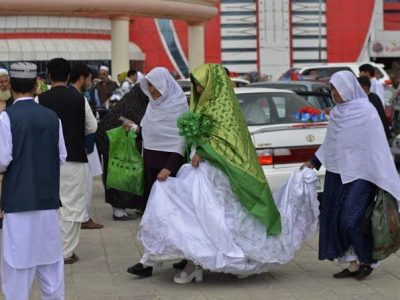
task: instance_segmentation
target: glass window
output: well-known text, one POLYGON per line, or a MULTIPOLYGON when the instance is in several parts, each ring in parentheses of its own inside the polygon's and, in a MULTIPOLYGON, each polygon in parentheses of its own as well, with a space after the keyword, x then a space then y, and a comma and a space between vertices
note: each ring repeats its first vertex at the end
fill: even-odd
POLYGON ((315 91, 316 92, 330 94, 331 92, 329 86, 325 85, 317 84, 313 84, 312 87, 312 91, 315 91))
POLYGON ((305 100, 295 94, 289 93, 242 93, 237 95, 245 119, 248 125, 263 125, 274 124, 295 123, 300 122, 295 117, 295 113, 299 112, 301 107, 310 106, 305 100))
POLYGON ((345 70, 352 72, 351 68, 343 66, 344 67, 329 67, 317 68, 313 68, 307 69, 302 72, 303 75, 312 75, 309 73, 317 71, 318 73, 318 77, 330 77, 336 72, 345 70))
POLYGON ((307 91, 307 86, 299 84, 289 84, 281 83, 283 84, 277 83, 267 83, 263 84, 258 84, 253 86, 262 87, 272 88, 281 89, 285 89, 293 91, 307 91))

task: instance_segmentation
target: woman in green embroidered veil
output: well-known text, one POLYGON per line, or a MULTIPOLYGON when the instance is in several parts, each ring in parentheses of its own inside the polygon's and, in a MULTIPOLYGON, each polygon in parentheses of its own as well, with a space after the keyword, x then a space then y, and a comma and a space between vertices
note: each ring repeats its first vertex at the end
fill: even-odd
MULTIPOLYGON (((174 276, 174 283, 185 283, 202 280, 203 269, 243 276, 265 272, 275 265, 285 263, 292 259, 295 251, 299 249, 303 240, 312 237, 317 229, 318 204, 314 186, 315 174, 310 170, 299 171, 291 177, 291 183, 272 196, 270 189, 262 169, 257 160, 256 153, 237 99, 228 76, 221 65, 207 64, 196 68, 191 75, 193 85, 191 93, 190 112, 183 115, 177 120, 180 134, 185 137, 191 163, 182 166, 176 178, 169 178, 164 182, 158 182, 153 186, 147 207, 141 223, 138 238, 143 244, 144 252, 140 262, 143 268, 153 267, 161 261, 176 259, 184 259, 186 263, 173 264, 175 268, 184 270, 174 276)), ((150 276, 150 273, 132 272, 139 276, 150 276)))

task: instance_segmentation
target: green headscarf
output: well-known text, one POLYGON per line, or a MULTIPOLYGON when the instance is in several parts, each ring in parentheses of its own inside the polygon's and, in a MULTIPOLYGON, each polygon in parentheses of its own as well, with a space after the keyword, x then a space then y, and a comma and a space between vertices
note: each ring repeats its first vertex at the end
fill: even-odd
POLYGON ((268 235, 279 235, 281 230, 280 214, 276 207, 268 184, 261 166, 257 160, 257 156, 236 96, 232 87, 230 79, 221 65, 213 64, 206 64, 196 68, 190 76, 193 83, 191 94, 190 107, 191 112, 198 113, 211 120, 212 126, 208 136, 203 143, 197 145, 196 152, 203 158, 224 172, 229 178, 233 191, 246 209, 266 226, 268 235), (200 95, 196 89, 196 83, 204 89, 200 95))

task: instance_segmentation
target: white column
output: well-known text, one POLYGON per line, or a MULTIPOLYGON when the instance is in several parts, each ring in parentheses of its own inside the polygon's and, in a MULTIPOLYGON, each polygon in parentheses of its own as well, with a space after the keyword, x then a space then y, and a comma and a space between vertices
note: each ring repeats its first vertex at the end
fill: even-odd
POLYGON ((204 64, 205 60, 205 55, 204 32, 204 24, 188 24, 188 34, 189 56, 189 71, 193 70, 197 66, 204 64))
POLYGON ((130 17, 119 17, 111 20, 111 50, 112 54, 111 56, 112 76, 115 81, 119 73, 129 70, 129 27, 130 17))

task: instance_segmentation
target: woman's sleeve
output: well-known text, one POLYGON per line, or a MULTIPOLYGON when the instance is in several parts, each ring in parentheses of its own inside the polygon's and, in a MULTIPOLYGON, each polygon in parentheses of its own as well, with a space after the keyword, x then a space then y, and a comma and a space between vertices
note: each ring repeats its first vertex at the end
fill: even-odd
POLYGON ((169 156, 169 157, 165 166, 163 167, 166 169, 167 169, 175 176, 182 165, 183 163, 183 156, 177 153, 171 153, 169 156))
POLYGON ((310 160, 313 165, 315 168, 315 169, 319 170, 322 165, 322 164, 315 154, 314 154, 311 158, 310 160))

